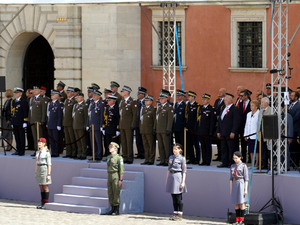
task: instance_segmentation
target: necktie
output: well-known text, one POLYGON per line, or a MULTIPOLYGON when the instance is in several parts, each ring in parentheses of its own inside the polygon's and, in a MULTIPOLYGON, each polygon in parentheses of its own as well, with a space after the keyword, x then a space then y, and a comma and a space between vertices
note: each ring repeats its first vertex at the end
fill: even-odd
POLYGON ((243 103, 243 113, 245 113, 245 103, 243 103))
POLYGON ((40 158, 41 152, 40 150, 38 157, 38 161, 40 161, 40 158))
POLYGON ((238 108, 241 101, 241 99, 240 96, 237 104, 238 108))
POLYGON ((220 99, 218 103, 218 107, 219 107, 222 101, 222 99, 220 99))
POLYGON ((234 176, 238 176, 237 175, 238 164, 236 164, 236 167, 234 172, 234 176))

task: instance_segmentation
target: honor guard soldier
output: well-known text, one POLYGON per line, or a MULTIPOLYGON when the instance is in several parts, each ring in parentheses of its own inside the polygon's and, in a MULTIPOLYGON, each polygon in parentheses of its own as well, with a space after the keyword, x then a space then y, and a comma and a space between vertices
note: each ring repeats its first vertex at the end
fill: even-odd
POLYGON ((59 101, 60 97, 60 92, 56 90, 51 90, 51 99, 52 101, 48 103, 47 112, 47 122, 48 134, 55 140, 50 139, 49 137, 51 151, 52 153, 52 157, 59 157, 59 143, 55 142, 54 140, 58 141, 59 141, 60 133, 62 127, 63 111, 63 104, 59 101))
POLYGON ((153 96, 149 95, 148 94, 145 98, 145 105, 142 107, 140 117, 140 130, 143 142, 143 144, 145 152, 145 161, 140 164, 145 165, 153 165, 155 160, 155 145, 153 133, 154 126, 156 118, 156 110, 152 104, 153 100, 153 96))
MULTIPOLYGON (((104 118, 103 131, 102 131, 105 136, 106 143, 110 143, 112 142, 119 143, 119 137, 120 133, 119 126, 119 118, 120 118, 118 105, 116 103, 117 97, 112 95, 109 95, 106 99, 107 101, 107 105, 104 111, 104 118)), ((105 146, 105 156, 109 156, 109 146, 105 146)))
POLYGON ((121 138, 122 150, 124 159, 124 163, 132 164, 133 162, 133 145, 132 141, 133 137, 133 130, 134 130, 136 126, 137 114, 137 102, 130 95, 131 91, 133 90, 129 87, 124 85, 124 86, 121 91, 122 99, 119 106, 120 114, 120 124, 121 138))
POLYGON ((122 99, 122 96, 118 93, 118 89, 120 86, 117 82, 113 81, 111 81, 111 83, 110 87, 113 92, 112 95, 116 96, 117 98, 116 104, 119 105, 122 99))
POLYGON ((159 99, 160 97, 160 106, 158 106, 156 113, 156 120, 153 133, 157 135, 158 144, 160 157, 160 162, 157 166, 168 166, 168 159, 171 154, 170 152, 171 144, 172 144, 171 140, 171 136, 173 121, 173 108, 167 101, 169 96, 166 90, 163 90, 160 94, 159 99))
POLYGON ((212 154, 211 139, 210 141, 209 137, 212 137, 214 132, 216 120, 216 115, 214 107, 210 105, 210 101, 211 95, 205 93, 202 97, 202 106, 199 107, 197 113, 197 133, 200 135, 205 136, 208 138, 202 137, 200 137, 201 148, 202 152, 202 163, 199 165, 204 165, 209 166, 211 162, 212 154))
POLYGON ((67 96, 64 90, 65 86, 66 86, 65 83, 64 84, 61 80, 57 85, 57 90, 58 90, 60 95, 60 99, 58 100, 61 100, 59 101, 63 103, 67 97, 67 96))
POLYGON ((28 115, 28 104, 26 100, 21 97, 24 91, 22 88, 16 88, 14 89, 15 97, 17 99, 11 101, 11 125, 14 130, 17 151, 12 155, 16 155, 23 156, 25 152, 25 128, 27 127, 28 115))
POLYGON ((185 112, 186 104, 184 100, 185 92, 181 90, 178 89, 176 94, 177 98, 177 101, 174 106, 174 116, 173 127, 173 131, 175 135, 175 142, 181 144, 183 147, 184 145, 184 134, 185 116, 185 112))
POLYGON ((43 128, 39 127, 39 134, 37 135, 37 130, 38 123, 42 125, 42 126, 46 124, 47 106, 48 102, 46 101, 40 93, 41 93, 40 86, 36 85, 37 86, 33 86, 33 93, 35 95, 31 98, 29 108, 29 119, 30 123, 34 123, 34 124, 31 128, 34 141, 35 152, 30 156, 35 156, 36 154, 35 153, 38 148, 37 143, 38 139, 37 137, 38 135, 39 139, 43 134, 42 129, 43 128))
MULTIPOLYGON (((195 99, 197 95, 195 92, 189 91, 188 95, 189 101, 190 102, 186 105, 185 116, 186 120, 185 122, 185 126, 189 131, 196 132, 196 127, 197 115, 197 111, 200 106, 195 100, 195 99)), ((189 162, 188 160, 187 164, 199 164, 200 158, 200 149, 198 136, 189 132, 188 131, 186 135, 187 149, 187 153, 189 157, 189 162), (195 156, 194 149, 196 153, 196 158, 195 156)))
POLYGON ((85 153, 86 145, 85 138, 80 138, 84 135, 87 121, 88 112, 87 107, 84 101, 84 94, 82 93, 78 93, 76 97, 76 99, 77 103, 74 105, 72 115, 73 121, 73 128, 76 140, 80 139, 77 143, 77 158, 82 160, 86 159, 86 151, 85 153))
MULTIPOLYGON (((62 124, 64 128, 65 136, 65 142, 68 143, 72 143, 75 141, 74 137, 74 133, 72 125, 73 125, 73 121, 72 114, 73 108, 76 103, 76 101, 74 95, 74 88, 72 87, 68 87, 67 90, 67 98, 64 103, 63 116, 63 120, 62 124)), ((75 144, 71 144, 73 145, 66 145, 66 156, 62 157, 65 158, 69 158, 67 157, 74 158, 76 157, 76 149, 75 144)))
POLYGON ((137 97, 138 97, 137 102, 138 109, 137 114, 137 122, 135 131, 136 141, 136 145, 138 153, 138 154, 135 158, 145 159, 145 152, 144 150, 142 136, 140 132, 140 117, 141 109, 145 104, 145 96, 147 92, 147 89, 142 87, 139 87, 137 97))
POLYGON ((100 98, 102 94, 99 90, 94 90, 93 97, 93 101, 90 105, 88 109, 88 116, 87 120, 86 129, 88 130, 93 123, 94 127, 94 137, 92 135, 92 126, 91 128, 89 134, 90 132, 90 141, 91 145, 93 142, 93 138, 94 138, 95 158, 98 161, 102 160, 103 154, 102 135, 104 116, 104 104, 100 99, 100 98))

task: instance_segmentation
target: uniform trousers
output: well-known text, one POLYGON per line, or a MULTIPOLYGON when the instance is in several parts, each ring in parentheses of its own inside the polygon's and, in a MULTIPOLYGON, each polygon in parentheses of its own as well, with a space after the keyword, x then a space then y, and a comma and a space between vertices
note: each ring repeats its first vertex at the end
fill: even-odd
POLYGON ((26 131, 27 135, 27 146, 29 150, 34 150, 34 142, 32 133, 31 128, 31 126, 29 129, 30 124, 29 122, 27 123, 28 127, 26 131))
POLYGON ((109 145, 111 142, 115 142, 115 143, 119 144, 119 136, 116 136, 116 134, 109 134, 105 133, 105 140, 107 144, 106 145, 105 150, 105 154, 107 157, 110 153, 109 152, 109 145))
POLYGON ((39 138, 43 137, 42 134, 43 136, 43 132, 41 126, 39 126, 39 135, 37 138, 37 123, 33 123, 35 124, 31 126, 31 129, 34 142, 34 150, 36 151, 38 148, 37 142, 39 138))
MULTIPOLYGON (((85 151, 86 145, 85 141, 85 137, 81 138, 83 136, 85 131, 83 130, 85 129, 74 129, 75 140, 76 139, 77 141, 80 137, 81 139, 77 142, 77 155, 78 157, 82 157, 85 158, 86 156, 85 151)), ((75 152, 74 151, 74 155, 70 155, 73 156, 75 156, 75 152)))
MULTIPOLYGON (((73 128, 72 126, 64 126, 65 136, 65 143, 73 143, 75 141, 74 137, 74 133, 73 128)), ((76 148, 75 143, 71 145, 66 145, 66 155, 69 156, 75 157, 76 155, 76 148)), ((77 140, 78 138, 75 139, 77 140)))
MULTIPOLYGON (((181 144, 183 147, 184 149, 184 130, 180 131, 176 131, 174 132, 175 136, 175 142, 181 144)), ((185 150, 183 149, 182 149, 183 151, 185 150)))
POLYGON ((89 132, 85 135, 86 149, 86 154, 87 156, 91 156, 92 154, 92 148, 90 140, 91 140, 90 137, 90 132, 89 132))
MULTIPOLYGON (((99 130, 94 130, 94 141, 95 157, 97 159, 101 159, 103 158, 103 154, 102 137, 102 132, 99 130)), ((90 137, 91 149, 93 146, 93 141, 92 130, 90 130, 90 137)))
MULTIPOLYGON (((60 147, 59 143, 58 143, 54 141, 50 138, 49 138, 51 153, 52 156, 59 156, 59 145, 60 147)), ((61 132, 56 129, 48 129, 48 133, 54 140, 59 141, 60 133, 61 132)))
POLYGON ((154 137, 152 133, 150 134, 142 133, 144 134, 141 134, 143 142, 143 144, 145 152, 145 162, 152 163, 154 163, 155 159, 155 154, 154 141, 154 137))
MULTIPOLYGON (((66 143, 65 140, 65 134, 64 127, 62 126, 60 131, 59 138, 59 142, 62 143, 66 143)), ((59 154, 62 154, 64 149, 64 145, 59 145, 59 154)))
MULTIPOLYGON (((233 158, 233 153, 236 151, 238 151, 238 145, 239 141, 237 140, 227 140, 225 141, 221 141, 221 154, 222 164, 226 166, 231 165, 234 163, 233 158)), ((223 136, 220 138, 225 139, 230 139, 230 137, 228 136, 223 136)))
POLYGON ((139 127, 138 126, 135 130, 136 138, 136 144, 139 157, 140 156, 144 156, 145 154, 145 152, 143 144, 142 135, 141 135, 139 127))
POLYGON ((202 162, 208 164, 212 163, 211 162, 212 155, 211 140, 207 138, 200 137, 201 148, 202 152, 202 162))
POLYGON ((122 184, 120 188, 118 184, 119 182, 119 176, 118 172, 114 172, 116 173, 108 173, 107 186, 108 196, 110 205, 113 206, 119 206, 120 204, 120 193, 122 188, 122 184))
POLYGON ((131 162, 133 162, 133 131, 130 129, 122 129, 120 130, 121 134, 121 140, 122 150, 124 161, 131 162))
POLYGON ((49 138, 45 131, 47 130, 46 124, 43 125, 42 126, 41 124, 40 129, 42 129, 42 136, 39 137, 44 137, 46 140, 48 144, 49 142, 49 138))
POLYGON ((160 160, 161 163, 168 163, 168 161, 170 154, 170 139, 171 137, 166 135, 165 133, 157 133, 158 147, 159 148, 160 160))
POLYGON ((23 126, 15 126, 14 124, 14 129, 20 129, 21 130, 17 130, 13 131, 15 137, 17 152, 20 154, 24 154, 25 152, 25 129, 21 129, 19 128, 23 128, 23 126))
MULTIPOLYGON (((247 157, 247 142, 243 137, 241 140, 241 148, 242 156, 242 160, 245 164, 247 157)), ((243 136, 242 134, 241 136, 243 136)))
POLYGON ((187 140, 186 139, 187 145, 187 153, 189 157, 190 162, 198 161, 199 163, 200 159, 200 152, 199 141, 198 136, 195 135, 190 133, 191 132, 187 132, 186 136, 187 140), (194 148, 196 152, 196 156, 195 158, 194 148))

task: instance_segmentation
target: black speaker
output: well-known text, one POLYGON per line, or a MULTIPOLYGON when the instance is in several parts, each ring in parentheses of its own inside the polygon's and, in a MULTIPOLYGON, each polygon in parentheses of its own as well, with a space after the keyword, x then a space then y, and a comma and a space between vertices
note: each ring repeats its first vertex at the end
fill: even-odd
POLYGON ((4 86, 6 86, 5 81, 5 76, 0 76, 0 92, 5 92, 6 91, 6 87, 4 86))
POLYGON ((263 118, 263 137, 266 139, 278 139, 278 116, 276 115, 264 115, 263 118))

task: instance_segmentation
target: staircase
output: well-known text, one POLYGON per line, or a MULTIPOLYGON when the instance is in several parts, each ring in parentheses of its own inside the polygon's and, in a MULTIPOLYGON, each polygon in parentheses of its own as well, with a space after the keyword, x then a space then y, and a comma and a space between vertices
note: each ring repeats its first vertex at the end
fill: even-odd
MULTIPOLYGON (((45 209, 52 210, 72 212, 94 214, 103 214, 109 211, 109 203, 107 193, 107 176, 106 163, 90 163, 88 168, 81 169, 81 177, 72 177, 72 185, 63 185, 63 194, 54 194, 54 202, 45 204, 45 209)), ((140 172, 126 171, 123 177, 123 182, 121 194, 120 213, 126 213, 143 212, 144 206, 144 173, 140 172)))

